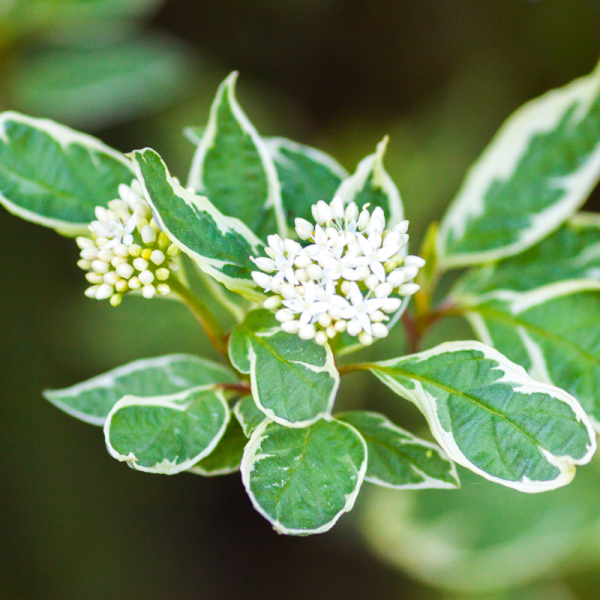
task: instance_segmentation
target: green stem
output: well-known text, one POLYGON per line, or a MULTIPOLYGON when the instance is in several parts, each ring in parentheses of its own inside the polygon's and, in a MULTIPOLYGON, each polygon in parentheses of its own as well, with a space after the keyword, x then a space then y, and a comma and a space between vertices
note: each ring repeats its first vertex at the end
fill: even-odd
POLYGON ((201 325, 215 349, 228 359, 227 336, 220 324, 205 304, 189 289, 178 279, 173 278, 168 281, 171 288, 176 294, 178 294, 201 325))
POLYGON ((341 376, 360 371, 364 371, 368 370, 373 366, 369 363, 356 363, 352 364, 339 367, 338 371, 341 376))

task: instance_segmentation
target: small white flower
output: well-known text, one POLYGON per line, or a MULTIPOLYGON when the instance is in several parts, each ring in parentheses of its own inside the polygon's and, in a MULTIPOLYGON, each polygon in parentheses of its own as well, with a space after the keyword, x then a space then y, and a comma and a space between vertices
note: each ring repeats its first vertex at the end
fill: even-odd
POLYGON ((301 326, 312 323, 315 318, 329 309, 330 304, 317 299, 318 287, 312 282, 308 282, 305 286, 304 294, 300 297, 283 301, 283 305, 294 313, 300 314, 299 322, 301 326))
POLYGON ((358 233, 357 238, 358 243, 363 254, 372 273, 378 278, 381 283, 385 282, 386 276, 385 269, 382 263, 386 261, 401 250, 400 246, 390 246, 379 248, 375 248, 370 241, 362 235, 358 233))
POLYGON ((375 312, 381 309, 387 300, 385 299, 364 297, 356 283, 351 283, 350 298, 351 305, 341 311, 341 316, 345 319, 349 319, 356 320, 360 326, 362 330, 371 335, 372 331, 370 315, 375 312))

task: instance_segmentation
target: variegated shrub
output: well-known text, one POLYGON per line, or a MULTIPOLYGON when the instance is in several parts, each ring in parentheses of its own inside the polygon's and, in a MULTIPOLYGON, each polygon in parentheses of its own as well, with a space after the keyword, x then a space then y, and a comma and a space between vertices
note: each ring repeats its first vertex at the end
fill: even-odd
POLYGON ((600 177, 600 75, 599 71, 526 105, 510 118, 473 168, 440 225, 431 227, 419 256, 408 255, 408 223, 399 191, 384 166, 387 138, 350 174, 326 153, 287 139, 261 137, 236 100, 234 73, 219 87, 206 127, 186 130, 197 149, 185 187, 154 150, 147 148, 124 155, 95 139, 54 123, 9 112, 0 115, 0 202, 13 214, 77 239, 89 297, 118 305, 128 293, 176 298, 188 305, 223 358, 223 364, 184 354, 139 360, 67 389, 45 391, 46 398, 67 413, 103 429, 109 454, 137 470, 166 474, 188 472, 208 476, 238 472, 255 508, 281 533, 303 535, 328 531, 353 505, 364 481, 393 489, 458 488, 456 463, 491 481, 530 494, 566 486, 594 454, 600 418, 600 217, 577 213, 600 177), (366 370, 423 413, 435 441, 417 438, 382 415, 371 411, 334 412, 341 376, 366 370), (396 332, 399 321, 405 328, 411 354, 368 363, 338 364, 340 358, 396 332), (430 325, 448 316, 462 316, 470 322, 479 341, 451 341, 421 352, 418 344, 430 325), (197 269, 206 288, 233 316, 237 323, 229 333, 189 287, 182 266, 183 257, 197 269), (443 300, 436 293, 439 279, 452 269, 468 267, 443 300))

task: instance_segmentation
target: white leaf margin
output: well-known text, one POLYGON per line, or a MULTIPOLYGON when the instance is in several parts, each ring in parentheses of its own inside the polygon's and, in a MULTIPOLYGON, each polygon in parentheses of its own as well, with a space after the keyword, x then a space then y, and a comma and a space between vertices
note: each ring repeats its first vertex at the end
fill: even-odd
MULTIPOLYGON (((456 485, 432 477, 418 469, 415 465, 411 463, 410 468, 417 474, 422 477, 424 481, 418 484, 407 484, 395 485, 373 476, 365 475, 365 481, 384 487, 392 489, 417 490, 422 489, 450 489, 452 490, 460 488, 460 480, 454 463, 447 455, 442 448, 435 444, 417 437, 410 432, 399 427, 384 415, 370 411, 358 411, 367 414, 372 417, 376 417, 379 422, 378 428, 389 430, 405 438, 398 441, 403 445, 418 445, 433 451, 439 455, 441 459, 447 462, 450 467, 450 474, 456 480, 456 485)), ((345 412, 335 415, 336 419, 341 421, 347 423, 344 418, 345 412)), ((361 436, 364 437, 360 430, 355 427, 361 436)), ((368 448, 369 443, 365 440, 368 448)))
POLYGON ((430 350, 411 356, 375 363, 370 368, 371 372, 390 388, 416 405, 424 415, 435 438, 450 459, 489 480, 526 493, 538 493, 559 488, 571 482, 576 474, 575 466, 587 464, 596 452, 596 435, 589 418, 576 399, 565 391, 552 385, 535 381, 528 375, 523 367, 514 363, 492 347, 476 341, 464 341, 462 342, 446 342, 430 350), (590 441, 584 456, 578 459, 568 456, 555 456, 538 445, 538 449, 547 462, 559 469, 559 477, 550 481, 531 481, 526 477, 518 481, 505 480, 487 473, 469 461, 459 448, 451 432, 445 431, 438 418, 435 398, 426 393, 419 381, 413 380, 414 390, 406 388, 391 377, 377 371, 377 366, 392 367, 402 362, 418 358, 420 362, 437 355, 463 351, 474 350, 481 352, 485 357, 498 363, 497 368, 505 374, 494 383, 512 383, 519 392, 524 394, 545 393, 566 404, 571 408, 578 422, 583 423, 587 430, 590 441))
POLYGON ((235 88, 239 72, 232 72, 219 87, 211 108, 208 122, 194 156, 188 179, 187 187, 192 188, 198 192, 204 192, 203 172, 205 157, 214 144, 218 129, 218 110, 225 94, 233 114, 243 131, 250 136, 259 154, 268 182, 268 195, 264 205, 265 209, 273 208, 275 214, 279 236, 287 238, 287 227, 281 194, 281 187, 276 168, 271 155, 267 146, 238 103, 235 94, 235 88))
POLYGON ((219 269, 228 264, 234 264, 204 256, 188 247, 179 240, 177 236, 168 229, 153 202, 151 195, 148 190, 136 156, 148 153, 156 154, 164 167, 168 183, 174 194, 178 197, 196 213, 205 212, 211 217, 220 232, 224 235, 231 232, 241 235, 249 244, 255 254, 259 255, 264 245, 262 241, 239 219, 223 215, 206 197, 198 195, 182 186, 176 178, 172 177, 164 160, 150 147, 127 154, 132 159, 135 172, 144 193, 145 198, 151 206, 154 218, 162 231, 166 233, 171 241, 195 261, 202 270, 234 292, 239 294, 253 302, 261 303, 266 297, 256 289, 256 284, 251 278, 245 279, 236 278, 225 275, 219 269))
MULTIPOLYGON (((93 136, 81 133, 48 119, 40 119, 28 116, 12 111, 0 113, 0 139, 6 144, 10 146, 11 141, 6 132, 6 126, 8 122, 23 123, 48 135, 57 142, 65 149, 73 145, 78 145, 88 150, 93 162, 95 153, 105 154, 118 161, 131 170, 133 180, 133 170, 131 162, 122 154, 111 148, 93 136)), ((67 237, 75 237, 79 235, 89 235, 88 222, 82 223, 72 223, 54 218, 44 217, 34 212, 17 205, 0 193, 0 202, 10 213, 27 221, 50 228, 67 237)))
POLYGON ((378 145, 375 153, 364 158, 357 167, 355 173, 341 183, 335 195, 340 196, 345 204, 349 204, 364 188, 371 174, 373 174, 373 183, 387 195, 390 214, 386 227, 390 229, 404 218, 404 208, 398 188, 384 167, 383 162, 389 139, 387 135, 378 145))
MULTIPOLYGON (((103 426, 107 418, 95 417, 77 410, 66 404, 61 399, 73 397, 80 393, 97 389, 109 389, 113 387, 116 379, 141 371, 152 368, 167 368, 176 363, 193 363, 215 370, 221 370, 223 375, 230 379, 234 373, 224 365, 197 356, 186 354, 172 354, 154 358, 140 359, 126 364, 82 382, 69 387, 56 390, 49 389, 43 391, 43 396, 56 407, 68 414, 80 420, 96 426, 103 426)), ((175 375, 170 378, 177 384, 175 375)))
POLYGON ((342 515, 352 510, 366 475, 368 459, 368 449, 366 443, 358 431, 349 424, 329 416, 321 418, 330 422, 334 421, 350 429, 357 434, 364 446, 364 459, 357 473, 357 483, 355 489, 351 494, 347 494, 345 506, 336 514, 332 520, 318 528, 312 529, 298 529, 288 528, 279 521, 267 513, 259 503, 251 488, 251 474, 256 463, 262 459, 270 457, 269 455, 259 454, 261 443, 268 436, 264 435, 265 429, 274 421, 266 420, 257 427, 252 434, 248 443, 245 448, 241 466, 242 482, 254 508, 268 521, 278 533, 288 535, 307 535, 324 533, 328 531, 335 525, 342 515))
POLYGON ((281 149, 285 149, 291 153, 303 156, 307 158, 315 163, 325 167, 332 173, 343 180, 348 178, 349 174, 345 168, 336 160, 330 155, 316 148, 299 143, 283 137, 270 137, 263 140, 271 155, 275 163, 287 168, 295 167, 294 163, 281 153, 281 149))
MULTIPOLYGON (((254 430, 260 425, 262 424, 262 422, 253 427, 244 419, 244 415, 241 408, 243 402, 248 396, 239 399, 235 404, 233 408, 233 412, 243 430, 245 435, 249 438, 254 430)), ((268 418, 265 414, 263 421, 268 418)), ((254 398, 250 397, 253 402, 254 402, 254 398)))
POLYGON ((188 470, 203 458, 207 456, 214 450, 224 434, 231 418, 231 412, 223 392, 211 385, 193 387, 177 394, 163 396, 144 398, 133 396, 126 396, 117 402, 109 414, 104 425, 104 433, 107 450, 112 457, 121 462, 127 462, 133 469, 145 472, 170 475, 176 474, 188 470), (110 441, 110 427, 113 416, 122 408, 134 406, 163 407, 182 412, 186 412, 192 402, 186 402, 186 398, 191 394, 202 391, 213 392, 224 408, 226 417, 220 430, 207 447, 198 455, 180 463, 171 462, 166 459, 152 467, 137 465, 137 457, 131 452, 127 455, 120 454, 112 445, 110 441))
MULTIPOLYGON (((462 303, 465 308, 464 315, 479 339, 486 344, 493 347, 494 343, 484 318, 477 310, 477 306, 488 301, 497 300, 505 302, 511 315, 516 316, 527 310, 556 299, 580 293, 591 292, 600 292, 600 281, 592 279, 568 280, 546 285, 527 292, 519 292, 508 290, 501 290, 488 293, 478 296, 457 296, 457 300, 462 303)), ((521 340, 531 362, 529 375, 536 380, 551 385, 555 385, 551 378, 542 349, 531 339, 524 327, 517 327, 516 332, 521 340)), ((587 415, 594 429, 600 435, 600 423, 591 415, 587 415)))
MULTIPOLYGON (((232 365, 241 373, 250 375, 251 392, 256 405, 266 416, 269 420, 290 428, 305 428, 324 418, 330 418, 340 384, 340 376, 335 364, 335 359, 329 344, 322 345, 326 352, 325 364, 321 367, 300 361, 288 361, 302 366, 314 372, 327 372, 335 382, 328 398, 325 410, 318 413, 313 418, 300 421, 290 421, 276 415, 274 411, 264 406, 261 402, 256 375, 256 354, 252 346, 252 339, 245 335, 246 347, 246 357, 250 365, 249 369, 235 361, 235 355, 232 351, 233 347, 230 343, 228 354, 232 365)), ((269 337, 281 332, 281 328, 274 328, 266 331, 252 332, 258 337, 269 337)))
POLYGON ((510 179, 526 151, 530 140, 535 135, 552 131, 574 103, 580 103, 573 119, 581 121, 600 90, 600 64, 591 74, 575 80, 562 88, 551 91, 527 103, 515 111, 502 126, 481 156, 470 169, 459 191, 442 220, 437 241, 437 252, 439 263, 445 268, 455 268, 497 260, 520 253, 535 244, 562 224, 582 205, 597 182, 600 171, 600 142, 579 170, 555 182, 556 186, 564 189, 566 194, 560 201, 530 218, 530 227, 522 232, 519 241, 500 248, 478 252, 449 255, 445 251, 446 241, 451 233, 461 238, 466 229, 468 220, 482 215, 485 210, 484 198, 493 180, 506 181, 510 179))

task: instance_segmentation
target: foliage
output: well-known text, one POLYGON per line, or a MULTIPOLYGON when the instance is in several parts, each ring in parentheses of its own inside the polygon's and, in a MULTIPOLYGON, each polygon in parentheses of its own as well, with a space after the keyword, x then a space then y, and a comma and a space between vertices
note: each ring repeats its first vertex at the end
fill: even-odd
POLYGON ((168 295, 188 305, 229 367, 195 357, 175 355, 136 362, 71 388, 45 392, 54 405, 89 423, 103 426, 108 452, 137 470, 167 474, 189 471, 202 476, 239 471, 254 507, 281 533, 304 535, 326 531, 351 509, 364 481, 392 489, 458 488, 457 464, 495 483, 530 494, 555 489, 571 482, 577 466, 589 463, 596 449, 595 428, 600 420, 598 393, 598 315, 597 225, 592 218, 576 214, 600 176, 600 70, 531 103, 512 116, 474 167, 438 229, 434 223, 420 253, 427 262, 406 253, 407 227, 400 193, 384 167, 387 138, 350 175, 325 153, 282 138, 262 138, 235 98, 235 73, 219 87, 206 128, 190 130, 197 147, 186 188, 156 152, 148 148, 124 156, 98 141, 54 123, 5 112, 0 121, 0 201, 15 215, 71 236, 77 235, 88 280, 95 284, 87 294, 99 300, 137 291, 123 265, 132 260, 147 293, 169 252, 168 295), (424 414, 436 443, 418 438, 376 412, 333 412, 341 375, 367 370, 424 414), (401 317, 412 353, 385 360, 339 365, 340 357, 387 335, 401 317), (238 320, 227 333, 178 271, 178 251, 186 253, 211 284, 209 290, 238 320), (447 342, 420 353, 419 342, 433 323, 455 315, 468 319, 481 341, 447 342), (436 295, 441 277, 452 269, 472 266, 441 302, 436 295), (328 277, 338 302, 308 296, 318 282, 328 277), (336 276, 328 275, 347 256, 349 261, 336 276), (298 293, 307 306, 293 309, 298 293))

